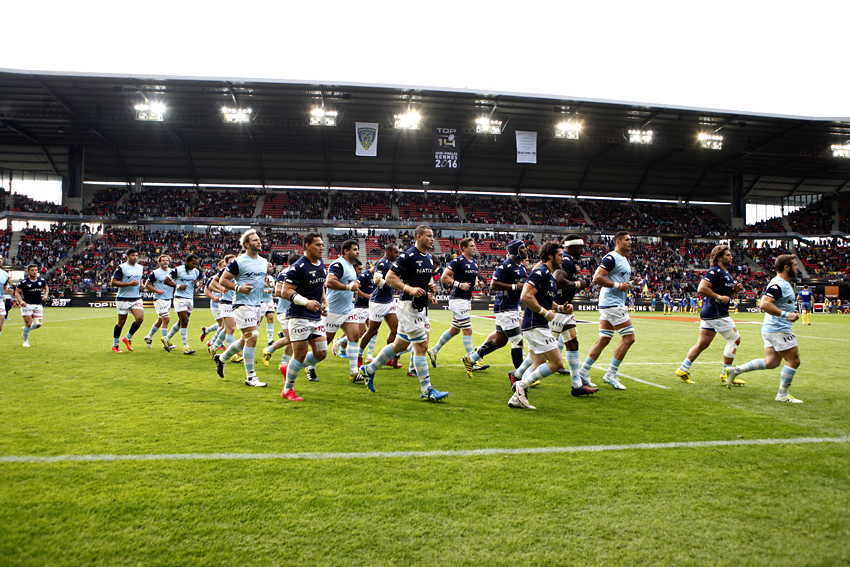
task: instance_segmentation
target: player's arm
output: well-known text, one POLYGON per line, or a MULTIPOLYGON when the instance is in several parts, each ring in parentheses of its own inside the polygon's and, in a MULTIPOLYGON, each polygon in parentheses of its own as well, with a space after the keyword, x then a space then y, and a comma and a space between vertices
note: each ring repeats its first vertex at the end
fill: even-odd
POLYGON ((731 299, 729 296, 725 296, 718 294, 712 290, 712 284, 708 280, 702 279, 698 286, 698 293, 703 296, 713 300, 728 304, 731 299))
POLYGON ((766 293, 764 294, 760 301, 760 308, 765 312, 776 317, 783 317, 792 322, 798 320, 799 316, 796 312, 785 312, 775 305, 775 301, 774 297, 766 293))
MULTIPOLYGON (((295 284, 286 281, 283 285, 283 290, 280 297, 287 300, 296 305, 303 306, 309 310, 315 312, 319 311, 322 307, 322 303, 315 300, 309 300, 305 297, 297 293, 295 284)), ((228 274, 226 270, 223 275, 228 274)), ((324 301, 324 291, 322 298, 324 301)))
POLYGON ((489 288, 493 291, 514 291, 521 288, 521 284, 517 283, 513 284, 508 284, 500 281, 496 279, 496 275, 494 275, 489 288))
MULTIPOLYGON (((204 286, 204 295, 210 299, 215 302, 219 302, 221 298, 220 295, 216 295, 211 288, 213 286, 204 286)), ((211 282, 212 284, 212 279, 211 282)))
POLYGON ((387 274, 386 280, 387 284, 396 289, 407 293, 413 296, 419 297, 428 293, 426 289, 406 285, 395 272, 391 270, 387 274))
POLYGON ((177 284, 169 277, 171 276, 166 276, 164 280, 163 279, 163 284, 176 289, 177 288, 177 284))
POLYGON ((574 289, 577 291, 586 287, 588 287, 585 281, 580 279, 575 281, 569 280, 566 273, 563 269, 557 269, 553 274, 556 281, 556 286, 560 289, 574 289))
POLYGON ((27 306, 26 302, 23 299, 20 288, 19 286, 14 289, 14 294, 20 306, 27 306))
POLYGON ((529 309, 541 314, 549 321, 553 320, 555 315, 555 311, 542 308, 539 303, 536 297, 537 289, 530 283, 526 282, 523 287, 520 298, 520 301, 529 309))
POLYGON ((454 271, 450 267, 446 267, 443 272, 440 279, 443 284, 450 287, 454 287, 459 288, 465 291, 470 289, 471 285, 469 282, 464 282, 462 283, 454 279, 454 271))
POLYGON ((286 299, 283 294, 285 286, 284 282, 278 281, 275 285, 273 296, 279 298, 286 299))
POLYGON ((45 285, 42 292, 42 300, 46 300, 48 298, 49 292, 49 287, 46 283, 45 285))
POLYGON ((235 275, 226 269, 219 278, 219 283, 224 289, 237 291, 245 295, 249 294, 253 288, 250 284, 246 283, 237 286, 236 282, 232 281, 235 275))
POLYGON ((326 280, 326 286, 330 289, 340 291, 352 291, 359 288, 359 283, 355 281, 348 284, 343 284, 339 281, 338 276, 329 270, 326 280))
POLYGON ((164 290, 159 290, 153 286, 153 285, 150 280, 150 278, 145 279, 144 289, 145 291, 149 291, 154 293, 160 295, 164 293, 164 290))

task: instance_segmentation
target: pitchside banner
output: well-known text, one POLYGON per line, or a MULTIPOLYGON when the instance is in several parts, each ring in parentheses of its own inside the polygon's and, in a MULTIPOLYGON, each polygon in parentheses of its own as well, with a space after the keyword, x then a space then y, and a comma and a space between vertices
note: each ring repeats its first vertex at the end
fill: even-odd
POLYGON ((356 156, 377 157, 378 128, 379 123, 364 123, 356 122, 356 156))
POLYGON ((453 169, 458 169, 459 153, 459 135, 456 129, 452 128, 443 128, 437 127, 435 129, 433 149, 434 147, 434 156, 435 168, 440 169, 444 168, 453 169))
POLYGON ((517 163, 531 163, 536 164, 537 152, 537 132, 516 131, 517 163))

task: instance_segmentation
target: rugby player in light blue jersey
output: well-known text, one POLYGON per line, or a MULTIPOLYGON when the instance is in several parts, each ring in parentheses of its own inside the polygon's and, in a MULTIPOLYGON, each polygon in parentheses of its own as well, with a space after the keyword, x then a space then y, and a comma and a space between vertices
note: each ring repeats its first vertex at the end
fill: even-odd
POLYGON ((203 285, 203 293, 210 301, 210 309, 215 321, 214 325, 207 327, 202 327, 200 339, 203 342, 208 334, 214 334, 212 340, 208 341, 207 348, 210 348, 220 332, 223 332, 223 322, 220 311, 220 303, 221 297, 225 291, 217 282, 218 275, 217 271, 226 267, 227 263, 222 260, 220 260, 216 267, 216 271, 206 278, 203 285))
POLYGON ((287 263, 278 275, 274 288, 274 297, 278 298, 276 307, 277 313, 277 318, 281 326, 278 340, 263 349, 263 364, 268 367, 272 354, 279 349, 284 348, 284 352, 279 369, 284 376, 286 375, 286 368, 292 356, 293 352, 289 336, 288 321, 288 317, 287 313, 291 303, 283 297, 284 286, 289 268, 297 262, 302 256, 293 252, 288 258, 287 263))
MULTIPOLYGON (((369 300, 369 312, 368 327, 361 340, 359 352, 371 346, 383 321, 386 320, 389 327, 389 333, 387 339, 387 344, 392 344, 396 338, 398 325, 397 306, 395 291, 391 286, 387 285, 386 276, 399 254, 398 246, 394 243, 390 243, 385 246, 385 255, 376 264, 374 268, 373 279, 375 286, 369 300)), ((385 364, 392 368, 402 368, 395 357, 385 364)))
POLYGON ((276 267, 269 261, 268 268, 268 273, 266 278, 264 292, 262 297, 261 312, 266 321, 267 346, 273 345, 275 305, 274 297, 275 279, 274 272, 276 267))
POLYGON ((220 355, 216 354, 214 358, 219 376, 224 377, 224 364, 241 350, 244 360, 246 375, 245 385, 262 388, 267 385, 258 379, 254 368, 255 356, 255 349, 259 335, 259 323, 262 318, 260 311, 268 270, 268 260, 258 255, 262 248, 262 242, 255 229, 249 229, 240 237, 240 243, 244 249, 244 253, 231 261, 219 279, 219 283, 223 288, 234 291, 233 314, 237 327, 241 332, 241 338, 233 343, 220 355))
POLYGON ((116 353, 121 353, 119 346, 119 339, 128 314, 132 313, 135 319, 123 341, 128 350, 132 352, 131 338, 144 321, 144 307, 140 292, 140 288, 143 277, 143 269, 138 263, 138 251, 132 247, 126 251, 126 262, 121 264, 114 272, 111 279, 111 286, 118 288, 116 301, 118 320, 114 328, 112 351, 116 353))
MULTIPOLYGON (((210 287, 216 292, 221 292, 221 297, 219 303, 219 315, 222 321, 219 331, 209 347, 208 351, 211 356, 214 356, 221 346, 228 347, 235 341, 234 336, 236 325, 232 310, 235 292, 221 286, 220 281, 221 277, 227 266, 236 256, 233 254, 226 254, 219 266, 219 270, 214 276, 210 283, 210 287)), ((231 362, 241 362, 240 354, 231 358, 231 362)))
POLYGON ((745 372, 777 368, 784 358, 785 364, 781 370, 779 390, 775 397, 775 401, 790 403, 804 403, 789 394, 788 389, 801 363, 797 341, 791 327, 793 322, 800 317, 795 311, 796 294, 790 281, 797 276, 797 265, 793 255, 785 254, 776 258, 775 265, 777 275, 768 284, 760 302, 760 308, 766 313, 762 329, 765 355, 764 359, 756 359, 740 366, 726 368, 726 388, 731 387, 736 377, 745 372))
MULTIPOLYGON (((0 268, 0 291, 4 296, 7 292, 11 295, 12 291, 8 283, 10 279, 8 272, 0 268)), ((2 333, 3 324, 6 317, 6 303, 5 300, 0 302, 0 333, 2 333)), ((0 263, 2 263, 2 256, 0 256, 0 263)))
POLYGON ((162 254, 157 258, 158 267, 150 272, 145 281, 144 289, 155 294, 154 307, 158 317, 148 334, 143 339, 149 349, 152 348, 152 340, 157 330, 160 330, 166 351, 170 351, 172 347, 167 347, 165 338, 169 328, 170 312, 174 289, 164 283, 170 271, 170 256, 162 254))
MULTIPOLYGON (((357 360, 359 348, 358 341, 360 335, 357 315, 354 309, 353 298, 360 288, 354 263, 359 263, 359 246, 355 240, 346 240, 341 247, 341 256, 333 261, 328 267, 326 284, 329 312, 324 321, 325 330, 328 344, 332 344, 336 332, 341 328, 344 334, 346 356, 349 362, 349 375, 352 382, 363 381, 358 372, 357 360)), ((341 344, 333 346, 335 355, 338 348, 342 348, 341 344)))
POLYGON ((615 249, 603 258, 593 277, 593 284, 601 287, 598 303, 600 316, 599 325, 599 337, 590 350, 580 372, 583 383, 588 384, 590 379, 589 372, 595 362, 609 343, 616 332, 620 334, 621 340, 616 349, 603 380, 614 388, 625 391, 626 387, 618 380, 618 369, 626 354, 635 341, 634 330, 626 306, 626 295, 631 288, 639 289, 643 282, 639 275, 632 280, 630 265, 626 257, 631 252, 632 238, 627 231, 619 231, 614 237, 615 249))
POLYGON ((170 330, 164 341, 170 345, 170 339, 179 331, 183 344, 183 355, 191 355, 196 352, 188 346, 188 322, 194 306, 194 293, 195 283, 201 276, 198 266, 200 261, 196 254, 190 254, 186 257, 184 265, 173 268, 164 282, 168 286, 174 288, 174 307, 178 317, 178 321, 170 330))
MULTIPOLYGON (((733 363, 741 338, 734 322, 729 315, 729 306, 732 298, 744 289, 743 284, 735 282, 729 271, 733 260, 731 249, 726 245, 718 245, 712 249, 710 262, 711 266, 699 283, 698 291, 705 299, 700 315, 701 322, 698 341, 689 351, 686 358, 674 373, 686 383, 694 383, 689 372, 692 364, 700 354, 710 345, 717 334, 721 335, 727 343, 723 353, 723 371, 720 378, 725 382, 726 378, 725 369, 733 363)), ((745 381, 736 379, 739 386, 745 381)))

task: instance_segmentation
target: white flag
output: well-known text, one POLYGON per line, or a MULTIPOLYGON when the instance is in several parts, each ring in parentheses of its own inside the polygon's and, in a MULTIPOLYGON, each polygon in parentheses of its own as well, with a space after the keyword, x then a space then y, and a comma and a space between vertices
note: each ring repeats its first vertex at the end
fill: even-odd
POLYGON ((516 131, 517 163, 537 163, 537 132, 516 131))
POLYGON ((378 129, 379 123, 364 123, 356 122, 356 156, 368 156, 373 157, 377 156, 378 129))

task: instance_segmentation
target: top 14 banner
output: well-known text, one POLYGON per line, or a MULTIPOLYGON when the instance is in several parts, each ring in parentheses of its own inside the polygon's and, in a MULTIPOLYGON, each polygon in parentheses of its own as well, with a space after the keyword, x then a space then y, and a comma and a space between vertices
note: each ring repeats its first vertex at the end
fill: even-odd
POLYGON ((440 169, 446 168, 451 169, 457 169, 459 164, 459 150, 460 146, 459 139, 459 134, 455 128, 444 128, 436 127, 434 134, 434 145, 433 143, 435 168, 440 169))

